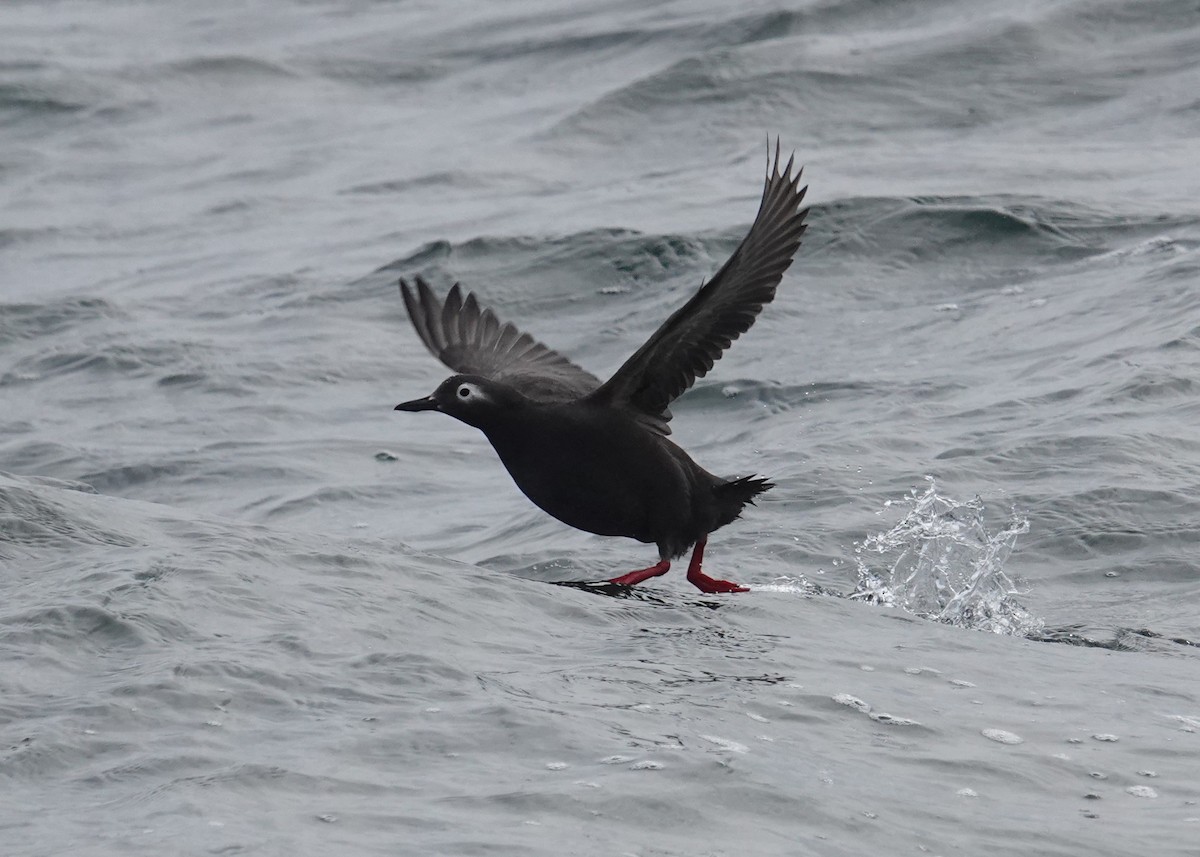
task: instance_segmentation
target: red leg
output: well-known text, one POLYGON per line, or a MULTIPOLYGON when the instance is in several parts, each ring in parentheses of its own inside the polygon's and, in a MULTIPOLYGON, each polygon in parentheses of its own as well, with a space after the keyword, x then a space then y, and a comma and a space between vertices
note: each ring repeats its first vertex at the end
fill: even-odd
POLYGON ((688 568, 687 575, 687 580, 705 593, 722 593, 745 592, 749 591, 748 587, 742 586, 731 581, 715 579, 704 574, 701 570, 704 549, 706 545, 706 537, 696 543, 688 568))
POLYGON ((670 561, 663 559, 654 566, 644 569, 633 571, 607 581, 613 584, 629 586, 633 586, 653 577, 659 576, 667 573, 670 567, 670 561))

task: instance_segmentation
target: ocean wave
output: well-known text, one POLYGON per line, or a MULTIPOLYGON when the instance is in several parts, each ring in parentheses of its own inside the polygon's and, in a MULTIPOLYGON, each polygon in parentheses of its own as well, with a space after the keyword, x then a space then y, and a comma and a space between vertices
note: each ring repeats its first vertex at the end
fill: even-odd
POLYGON ((130 547, 140 543, 137 536, 107 522, 78 514, 66 494, 67 502, 60 501, 62 494, 55 490, 59 485, 42 481, 29 482, 17 476, 0 473, 0 543, 0 550, 14 559, 18 550, 42 546, 66 547, 77 544, 94 544, 130 547))
POLYGON ((0 303, 0 346, 20 340, 30 340, 63 332, 102 319, 128 320, 129 316, 115 304, 104 299, 93 297, 65 297, 44 303, 0 303))

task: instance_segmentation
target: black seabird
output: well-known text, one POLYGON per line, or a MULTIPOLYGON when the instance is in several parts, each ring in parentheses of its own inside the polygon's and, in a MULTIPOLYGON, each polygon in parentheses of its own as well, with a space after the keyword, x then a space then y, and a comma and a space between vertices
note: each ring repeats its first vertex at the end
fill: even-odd
POLYGON ((792 177, 794 154, 781 173, 779 143, 769 167, 759 211, 746 237, 718 273, 678 310, 604 383, 566 358, 505 322, 455 284, 441 302, 422 278, 415 278, 415 291, 402 279, 399 286, 412 323, 427 348, 456 374, 442 382, 431 395, 395 406, 398 411, 438 410, 483 431, 519 488, 541 509, 570 526, 600 535, 623 536, 658 545, 659 563, 612 579, 611 584, 633 585, 667 572, 672 561, 694 545, 687 579, 706 593, 747 591, 746 587, 703 574, 701 564, 708 534, 738 518, 744 506, 773 484, 755 476, 723 479, 708 473, 668 438, 669 404, 709 371, 726 348, 751 326, 763 306, 771 301, 800 244, 808 209, 799 210, 808 187, 799 187, 802 170, 792 177))

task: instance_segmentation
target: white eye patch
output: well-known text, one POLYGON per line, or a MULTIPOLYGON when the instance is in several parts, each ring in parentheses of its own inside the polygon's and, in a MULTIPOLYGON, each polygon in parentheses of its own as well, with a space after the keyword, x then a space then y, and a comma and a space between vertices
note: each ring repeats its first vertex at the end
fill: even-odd
POLYGON ((456 397, 461 401, 486 400, 487 396, 477 384, 463 382, 457 386, 456 393, 456 397))

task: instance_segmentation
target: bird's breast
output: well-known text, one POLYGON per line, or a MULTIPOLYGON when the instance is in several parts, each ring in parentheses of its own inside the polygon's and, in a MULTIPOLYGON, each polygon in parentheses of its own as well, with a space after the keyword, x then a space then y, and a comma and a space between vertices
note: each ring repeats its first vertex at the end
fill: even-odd
POLYGON ((510 425, 486 432, 493 446, 520 490, 545 512, 574 527, 603 535, 624 535, 650 542, 656 540, 654 521, 668 508, 688 504, 691 490, 685 469, 666 447, 667 442, 622 415, 575 405, 543 408, 510 425))

